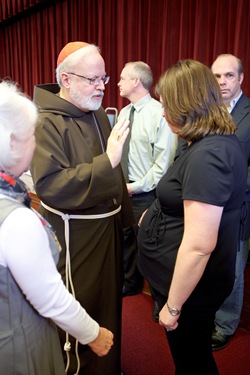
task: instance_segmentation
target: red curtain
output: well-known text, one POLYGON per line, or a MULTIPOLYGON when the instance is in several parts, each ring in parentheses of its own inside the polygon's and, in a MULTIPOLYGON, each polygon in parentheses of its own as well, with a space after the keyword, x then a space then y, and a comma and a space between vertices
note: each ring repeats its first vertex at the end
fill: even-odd
POLYGON ((0 4, 0 20, 3 21, 7 20, 14 17, 15 16, 19 15, 28 10, 31 10, 31 8, 43 2, 47 2, 49 0, 2 0, 0 4))
POLYGON ((119 96, 117 85, 121 71, 125 63, 129 61, 141 60, 146 62, 151 66, 156 82, 162 72, 178 60, 182 58, 194 58, 210 66, 217 54, 224 53, 233 53, 242 59, 245 73, 243 88, 246 94, 250 97, 250 0, 101 0, 92 0, 22 1, 6 0, 9 5, 8 9, 19 9, 19 17, 12 11, 6 12, 2 1, 0 16, 0 78, 9 77, 19 83, 25 92, 32 96, 34 84, 55 82, 55 72, 57 55, 63 46, 69 41, 80 40, 96 44, 100 47, 106 63, 106 71, 111 77, 110 83, 106 87, 103 105, 120 108, 128 102, 119 96), (27 12, 29 4, 33 11, 27 12), (38 7, 37 3, 43 3, 43 7, 38 7), (13 6, 18 3, 18 8, 13 6), (3 18, 3 8, 5 12, 3 18))

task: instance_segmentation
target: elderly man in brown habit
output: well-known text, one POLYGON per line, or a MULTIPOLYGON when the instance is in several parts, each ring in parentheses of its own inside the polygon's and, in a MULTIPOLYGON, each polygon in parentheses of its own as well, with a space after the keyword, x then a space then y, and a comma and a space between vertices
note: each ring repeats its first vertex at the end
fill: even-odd
MULTIPOLYGON (((57 84, 40 85, 35 87, 34 100, 40 110, 39 120, 36 132, 37 145, 32 163, 31 170, 37 195, 41 200, 41 211, 55 229, 63 248, 58 267, 69 288, 91 316, 114 333, 114 346, 106 357, 100 358, 91 353, 88 347, 78 345, 67 353, 70 369, 68 373, 75 374, 78 357, 72 353, 79 351, 78 373, 89 375, 121 375, 120 357, 121 341, 121 317, 123 276, 122 227, 133 225, 134 218, 120 165, 123 145, 128 134, 128 120, 120 120, 110 132, 109 121, 105 112, 101 107, 105 86, 109 80, 105 70, 105 64, 98 47, 82 42, 74 42, 66 45, 59 54, 57 68, 57 84)), ((71 337, 66 337, 66 351, 74 342, 71 337)), ((65 334, 62 339, 64 344, 65 334)))

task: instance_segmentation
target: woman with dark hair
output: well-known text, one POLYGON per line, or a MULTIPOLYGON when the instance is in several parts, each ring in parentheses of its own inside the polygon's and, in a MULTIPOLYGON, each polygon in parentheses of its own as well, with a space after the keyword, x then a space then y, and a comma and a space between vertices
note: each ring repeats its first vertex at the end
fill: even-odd
POLYGON ((157 189, 157 198, 141 219, 138 241, 139 245, 138 262, 141 271, 153 289, 154 294, 161 309, 158 323, 164 326, 176 369, 175 375, 215 375, 219 374, 211 349, 211 336, 213 328, 215 313, 232 289, 234 281, 235 262, 242 205, 246 186, 247 166, 235 133, 236 128, 222 100, 220 89, 216 79, 208 67, 194 60, 184 60, 179 62, 164 73, 157 84, 157 92, 163 105, 163 113, 172 131, 188 142, 188 147, 173 164, 159 182, 157 189))

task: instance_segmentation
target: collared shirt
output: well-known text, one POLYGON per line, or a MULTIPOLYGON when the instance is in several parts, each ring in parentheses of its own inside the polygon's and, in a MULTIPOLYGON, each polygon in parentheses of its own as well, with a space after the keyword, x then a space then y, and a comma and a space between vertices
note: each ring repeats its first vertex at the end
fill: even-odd
POLYGON ((230 101, 230 107, 227 107, 227 108, 230 114, 234 108, 236 104, 240 98, 243 92, 241 90, 240 93, 238 96, 238 97, 235 98, 230 101))
MULTIPOLYGON (((135 109, 130 141, 128 159, 128 170, 129 180, 134 182, 131 185, 133 193, 137 193, 148 192, 155 189, 160 179, 165 173, 167 169, 173 162, 178 140, 176 135, 172 132, 162 114, 162 106, 160 102, 152 98, 150 94, 147 95, 134 104, 135 109)), ((120 111, 119 118, 128 118, 132 104, 129 104, 120 111)))

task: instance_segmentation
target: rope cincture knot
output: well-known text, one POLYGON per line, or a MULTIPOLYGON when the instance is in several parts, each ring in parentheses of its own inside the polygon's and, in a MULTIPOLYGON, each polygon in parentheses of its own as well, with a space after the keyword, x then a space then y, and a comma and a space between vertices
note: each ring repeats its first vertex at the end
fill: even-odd
POLYGON ((65 341, 64 347, 64 351, 69 352, 71 349, 71 344, 68 340, 66 343, 65 341))
POLYGON ((71 219, 71 215, 69 214, 62 214, 61 216, 62 220, 67 221, 69 221, 71 219))

